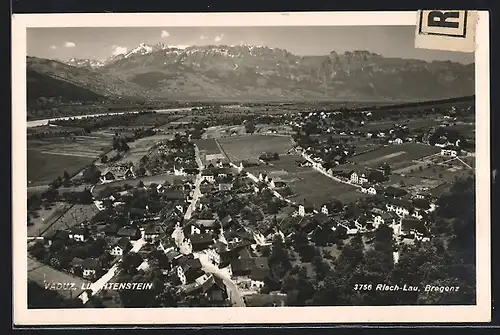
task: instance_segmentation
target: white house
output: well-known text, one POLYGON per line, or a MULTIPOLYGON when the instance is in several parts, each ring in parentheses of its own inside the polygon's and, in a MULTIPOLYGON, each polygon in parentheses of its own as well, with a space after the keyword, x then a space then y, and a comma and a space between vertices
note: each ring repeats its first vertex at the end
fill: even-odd
POLYGON ((376 228, 380 225, 383 224, 391 226, 395 221, 395 218, 389 213, 382 213, 380 214, 374 214, 373 221, 373 223, 376 228))
POLYGON ((395 212, 400 217, 409 215, 409 210, 411 206, 408 202, 403 200, 397 199, 389 199, 389 201, 386 205, 386 209, 389 211, 395 212))
POLYGON ((84 242, 87 238, 89 236, 89 232, 87 228, 81 227, 73 227, 70 232, 69 234, 69 238, 74 240, 78 242, 84 242))
POLYGON ((305 216, 305 206, 301 204, 300 204, 298 208, 298 212, 300 216, 305 216))
POLYGON ((179 176, 185 176, 188 174, 183 170, 185 169, 181 166, 177 167, 179 166, 174 166, 174 175, 179 176))
POLYGON ((350 181, 353 183, 357 183, 359 182, 359 178, 358 174, 354 171, 353 170, 350 174, 350 181))
POLYGON ((441 151, 441 156, 453 157, 457 157, 459 152, 458 151, 457 149, 451 148, 442 148, 441 151))
POLYGON ((123 256, 124 253, 128 251, 129 243, 129 241, 126 237, 122 238, 109 250, 109 253, 114 256, 123 256))
POLYGON ((207 181, 212 183, 215 182, 215 177, 213 173, 209 172, 203 172, 202 175, 202 181, 206 180, 207 181))
POLYGON ((221 259, 220 260, 220 255, 217 251, 217 250, 213 248, 210 248, 206 250, 206 253, 209 259, 212 263, 213 264, 218 267, 220 263, 221 259))
POLYGON ((393 142, 393 144, 402 144, 403 142, 404 141, 400 138, 396 138, 393 142))
POLYGON ((366 194, 375 195, 377 194, 377 191, 375 187, 371 185, 365 184, 361 187, 361 192, 366 194))
POLYGON ((98 260, 92 258, 88 258, 84 260, 82 268, 83 268, 83 277, 89 279, 93 278, 95 276, 97 268, 99 267, 98 260))
POLYGON ((181 266, 177 266, 177 275, 180 281, 183 285, 186 285, 187 281, 183 268, 181 266))

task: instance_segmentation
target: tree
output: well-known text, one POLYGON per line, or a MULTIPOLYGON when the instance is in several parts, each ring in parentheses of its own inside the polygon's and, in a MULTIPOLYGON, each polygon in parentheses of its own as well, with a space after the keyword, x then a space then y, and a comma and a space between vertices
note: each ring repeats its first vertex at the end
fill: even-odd
POLYGON ((273 241, 272 250, 268 260, 272 275, 275 279, 279 280, 283 278, 288 270, 291 268, 291 263, 289 257, 288 251, 286 249, 281 236, 277 235, 273 241))
POLYGON ((45 247, 43 243, 39 241, 36 241, 28 250, 32 256, 39 260, 43 260, 45 258, 46 252, 45 247))
POLYGON ((130 252, 124 255, 121 263, 121 267, 125 272, 129 274, 133 274, 137 273, 137 268, 142 262, 143 261, 141 255, 137 253, 130 252))
POLYGON ((101 158, 101 163, 106 164, 108 161, 108 157, 107 155, 103 155, 101 158))

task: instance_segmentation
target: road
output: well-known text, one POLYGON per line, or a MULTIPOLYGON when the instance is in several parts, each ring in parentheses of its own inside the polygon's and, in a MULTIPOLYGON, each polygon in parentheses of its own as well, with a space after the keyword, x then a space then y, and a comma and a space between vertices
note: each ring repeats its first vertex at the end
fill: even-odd
MULTIPOLYGON (((313 169, 321 173, 329 178, 338 182, 341 183, 353 186, 359 188, 362 186, 355 184, 348 182, 339 178, 332 176, 324 171, 324 170, 314 167, 313 168, 313 169)), ((302 157, 311 163, 315 163, 313 160, 306 155, 303 154, 302 157)))
MULTIPOLYGON (((92 291, 92 295, 94 295, 101 291, 104 286, 111 280, 115 277, 119 268, 119 264, 121 263, 121 259, 110 268, 106 274, 105 274, 95 282, 91 284, 89 289, 92 291)), ((132 249, 128 252, 133 252, 135 253, 140 251, 140 250, 147 242, 143 239, 134 242, 132 249)), ((87 292, 83 292, 78 298, 85 304, 89 299, 87 292)))
POLYGON ((201 196, 200 186, 202 179, 203 164, 202 163, 200 158, 199 151, 198 147, 195 145, 195 153, 196 161, 198 165, 199 172, 196 176, 195 183, 195 188, 193 191, 193 197, 190 204, 187 209, 185 213, 184 217, 185 221, 190 219, 198 201, 201 196))
POLYGON ((213 274, 216 277, 222 280, 226 288, 227 293, 233 307, 246 307, 242 296, 238 289, 237 285, 232 281, 230 274, 226 271, 217 267, 209 260, 207 254, 200 253, 196 255, 200 261, 202 265, 202 269, 204 272, 213 274))

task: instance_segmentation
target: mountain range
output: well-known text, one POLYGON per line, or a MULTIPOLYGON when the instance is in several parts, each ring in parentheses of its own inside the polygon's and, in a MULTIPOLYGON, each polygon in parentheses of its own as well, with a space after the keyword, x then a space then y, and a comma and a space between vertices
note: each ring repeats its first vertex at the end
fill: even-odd
POLYGON ((64 62, 27 56, 28 92, 28 101, 36 101, 41 93, 56 95, 63 100, 74 99, 66 98, 68 87, 89 91, 89 96, 97 95, 100 99, 124 97, 176 100, 295 100, 306 99, 311 100, 410 101, 449 98, 474 94, 474 64, 463 64, 446 61, 429 62, 413 59, 390 58, 366 51, 356 51, 341 53, 333 51, 327 55, 309 56, 300 56, 281 49, 262 46, 238 45, 234 46, 218 45, 174 47, 163 44, 149 45, 143 43, 128 52, 116 55, 101 61, 89 59, 71 59, 64 62), (37 88, 38 82, 46 85, 49 80, 56 86, 55 82, 65 82, 64 91, 54 89, 52 93, 37 88))

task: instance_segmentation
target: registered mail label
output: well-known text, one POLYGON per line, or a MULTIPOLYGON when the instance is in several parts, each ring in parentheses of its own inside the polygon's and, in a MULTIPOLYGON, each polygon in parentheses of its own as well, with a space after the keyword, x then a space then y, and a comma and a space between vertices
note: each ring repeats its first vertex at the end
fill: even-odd
POLYGON ((469 10, 422 10, 418 12, 415 40, 415 47, 421 48, 454 51, 473 52, 475 48, 475 26, 478 12, 469 10))

